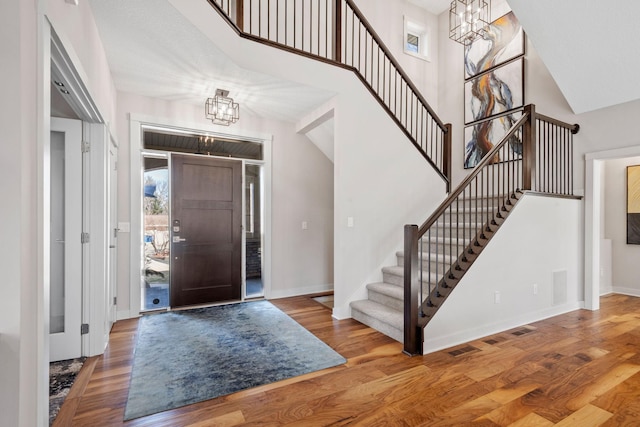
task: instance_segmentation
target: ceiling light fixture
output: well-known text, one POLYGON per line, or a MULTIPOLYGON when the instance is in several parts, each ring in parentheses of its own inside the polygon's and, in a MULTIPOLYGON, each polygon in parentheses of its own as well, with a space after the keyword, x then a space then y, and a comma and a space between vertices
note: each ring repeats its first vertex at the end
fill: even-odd
POLYGON ((221 89, 217 89, 214 97, 206 99, 205 108, 205 114, 207 119, 211 120, 213 124, 228 125, 237 122, 239 119, 239 104, 235 103, 233 99, 228 97, 229 91, 221 89))
POLYGON ((450 6, 449 25, 450 39, 451 39, 466 46, 471 44, 475 40, 485 34, 491 21, 490 16, 491 0, 453 0, 450 6))

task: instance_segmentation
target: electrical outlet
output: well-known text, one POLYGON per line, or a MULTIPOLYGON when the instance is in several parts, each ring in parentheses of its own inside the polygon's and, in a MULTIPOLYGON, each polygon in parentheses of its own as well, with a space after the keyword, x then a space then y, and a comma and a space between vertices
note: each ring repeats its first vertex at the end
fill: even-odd
POLYGON ((302 221, 302 230, 306 230, 308 229, 308 225, 307 221, 302 221))
POLYGON ((533 294, 536 295, 538 294, 538 284, 533 284, 533 294))
POLYGON ((494 296, 494 303, 496 304, 500 304, 501 302, 501 295, 499 291, 495 291, 494 296))
POLYGON ((354 227, 354 218, 352 217, 348 217, 347 220, 347 227, 352 228, 354 227))

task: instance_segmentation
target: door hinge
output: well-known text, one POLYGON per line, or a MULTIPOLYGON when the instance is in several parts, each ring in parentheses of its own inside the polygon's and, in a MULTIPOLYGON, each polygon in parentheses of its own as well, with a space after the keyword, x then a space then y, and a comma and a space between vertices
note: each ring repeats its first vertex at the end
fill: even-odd
POLYGON ((81 335, 88 334, 89 332, 89 324, 83 323, 85 324, 81 324, 81 335))
POLYGON ((113 297, 113 305, 117 305, 117 297, 113 297))
POLYGON ((84 244, 89 243, 89 233, 85 232, 82 232, 81 235, 81 243, 84 244))
POLYGON ((83 141, 81 147, 82 153, 88 153, 90 150, 90 143, 86 141, 83 141))

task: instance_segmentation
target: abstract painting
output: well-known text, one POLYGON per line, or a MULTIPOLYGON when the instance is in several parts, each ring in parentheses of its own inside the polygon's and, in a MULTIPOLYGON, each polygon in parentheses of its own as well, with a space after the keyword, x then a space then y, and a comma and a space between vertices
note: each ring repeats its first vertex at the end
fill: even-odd
POLYGON ((627 166, 627 244, 640 244, 640 165, 627 166))
MULTIPOLYGON (((465 128, 465 150, 464 169, 475 167, 486 154, 493 148, 496 143, 500 142, 515 122, 521 117, 522 113, 520 111, 497 118, 486 120, 465 128)), ((518 132, 511 137, 511 139, 506 146, 509 151, 509 158, 514 160, 521 157, 522 153, 522 142, 518 132)), ((497 163, 504 160, 498 155, 493 159, 491 163, 497 163)))
POLYGON ((490 26, 486 36, 476 40, 465 48, 465 56, 464 60, 465 70, 465 79, 469 78, 487 71, 514 58, 524 54, 524 34, 521 26, 514 14, 510 12, 505 15, 495 20, 490 26))
POLYGON ((465 82, 465 124, 469 124, 477 121, 486 119, 498 114, 522 107, 524 102, 524 59, 520 58, 475 77, 465 82))

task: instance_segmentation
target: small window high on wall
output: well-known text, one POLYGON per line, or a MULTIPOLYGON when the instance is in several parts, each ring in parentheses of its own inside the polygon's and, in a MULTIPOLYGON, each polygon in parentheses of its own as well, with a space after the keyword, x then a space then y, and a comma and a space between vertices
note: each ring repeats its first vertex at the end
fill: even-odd
POLYGON ((429 54, 430 54, 429 49, 429 32, 426 26, 412 21, 405 16, 404 19, 404 35, 403 39, 404 43, 404 53, 414 56, 423 60, 430 61, 429 54))

